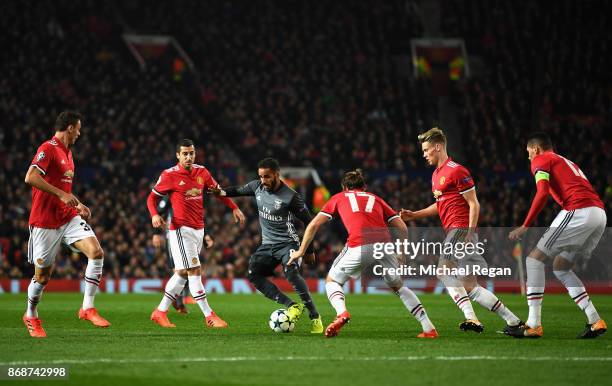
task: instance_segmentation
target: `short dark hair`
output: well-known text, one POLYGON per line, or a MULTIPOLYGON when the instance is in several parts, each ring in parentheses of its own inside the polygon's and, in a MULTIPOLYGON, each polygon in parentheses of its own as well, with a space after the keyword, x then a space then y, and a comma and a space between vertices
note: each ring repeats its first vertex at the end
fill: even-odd
POLYGON ((62 111, 56 119, 54 127, 55 131, 60 132, 64 131, 71 125, 76 126, 79 120, 83 121, 83 116, 79 112, 73 111, 62 111))
POLYGON ((446 145, 447 141, 444 133, 439 127, 435 127, 417 136, 420 143, 428 142, 433 143, 440 143, 446 145))
POLYGON ((366 185, 365 178, 361 169, 355 169, 357 170, 346 172, 344 175, 341 182, 343 187, 350 190, 355 189, 363 189, 366 185))
POLYGON ((190 139, 183 139, 179 141, 176 147, 176 153, 179 153, 182 146, 183 147, 189 147, 194 146, 194 142, 190 139))
POLYGON ((527 145, 530 146, 540 146, 544 150, 550 150, 553 146, 551 138, 547 133, 543 132, 535 132, 528 136, 527 145))
POLYGON ((265 158, 261 160, 260 160, 258 164, 258 168, 266 169, 270 169, 275 171, 279 171, 281 169, 277 160, 273 158, 265 158))

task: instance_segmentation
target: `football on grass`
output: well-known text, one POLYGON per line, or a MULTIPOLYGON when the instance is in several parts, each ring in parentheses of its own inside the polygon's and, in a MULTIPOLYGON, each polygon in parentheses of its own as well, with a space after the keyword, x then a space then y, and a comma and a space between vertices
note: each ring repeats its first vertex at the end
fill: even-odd
POLYGON ((281 332, 287 333, 293 331, 294 327, 295 327, 295 323, 291 321, 289 315, 285 309, 280 309, 273 311, 271 315, 270 314, 269 325, 273 331, 278 333, 281 332))

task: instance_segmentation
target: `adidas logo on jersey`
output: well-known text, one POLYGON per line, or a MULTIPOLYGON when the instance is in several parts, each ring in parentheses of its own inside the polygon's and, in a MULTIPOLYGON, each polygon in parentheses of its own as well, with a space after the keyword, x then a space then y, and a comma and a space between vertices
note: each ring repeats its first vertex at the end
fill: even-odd
POLYGON ((179 183, 179 186, 185 185, 185 183, 182 179, 179 183))

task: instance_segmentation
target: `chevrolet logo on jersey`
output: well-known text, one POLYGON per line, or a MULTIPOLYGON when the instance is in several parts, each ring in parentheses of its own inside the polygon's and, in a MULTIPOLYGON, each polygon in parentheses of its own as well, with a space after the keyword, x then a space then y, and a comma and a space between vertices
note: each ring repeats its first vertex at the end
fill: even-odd
POLYGON ((186 196, 190 197, 194 197, 202 195, 202 189, 194 188, 191 189, 186 191, 185 194, 186 196))
POLYGON ((442 191, 438 190, 434 190, 433 194, 435 199, 437 200, 441 195, 442 197, 442 191))
POLYGON ((69 178, 73 178, 74 174, 75 173, 71 170, 69 170, 64 173, 64 176, 69 178))

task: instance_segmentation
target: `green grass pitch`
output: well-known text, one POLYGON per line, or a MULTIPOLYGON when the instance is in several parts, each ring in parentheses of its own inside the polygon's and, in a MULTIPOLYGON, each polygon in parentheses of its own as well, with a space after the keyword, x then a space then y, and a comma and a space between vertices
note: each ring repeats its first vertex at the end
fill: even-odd
MULTIPOLYGON (((190 305, 190 314, 184 315, 169 311, 170 319, 177 325, 177 329, 162 329, 148 319, 162 295, 97 295, 96 306, 113 325, 107 329, 100 329, 77 319, 76 314, 81 302, 81 294, 46 293, 39 309, 48 337, 37 340, 30 338, 21 320, 26 300, 26 295, 0 295, 0 365, 4 366, 18 362, 25 366, 69 365, 70 379, 62 381, 0 381, 0 386, 11 384, 53 385, 266 385, 442 385, 512 385, 609 384, 612 366, 612 344, 608 334, 593 340, 576 340, 575 335, 584 328, 584 316, 567 295, 545 295, 543 313, 544 337, 538 340, 514 339, 497 333, 505 324, 493 314, 475 304, 475 308, 486 329, 481 335, 459 331, 457 326, 463 316, 447 296, 419 295, 442 337, 434 340, 415 339, 420 328, 394 295, 347 295, 347 304, 353 318, 337 338, 330 339, 310 334, 307 317, 301 318, 293 334, 276 334, 269 330, 267 322, 270 312, 279 307, 260 295, 210 295, 210 302, 219 315, 228 321, 230 328, 223 330, 206 329, 198 306, 190 305)), ((502 294, 500 298, 522 318, 526 318, 527 308, 524 297, 502 294)), ((612 296, 593 296, 593 300, 603 318, 612 314, 612 296)), ((315 299, 326 324, 333 318, 333 310, 324 296, 317 295, 315 299)))

